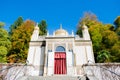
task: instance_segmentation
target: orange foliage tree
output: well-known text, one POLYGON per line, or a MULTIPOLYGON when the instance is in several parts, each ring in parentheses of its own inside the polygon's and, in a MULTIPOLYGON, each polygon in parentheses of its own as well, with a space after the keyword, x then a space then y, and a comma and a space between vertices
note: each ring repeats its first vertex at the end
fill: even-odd
POLYGON ((7 56, 8 56, 8 62, 13 63, 18 63, 19 62, 24 63, 26 60, 29 46, 29 42, 34 28, 35 24, 34 22, 30 20, 26 20, 23 24, 17 27, 17 28, 13 30, 13 33, 11 37, 12 47, 10 51, 7 56))

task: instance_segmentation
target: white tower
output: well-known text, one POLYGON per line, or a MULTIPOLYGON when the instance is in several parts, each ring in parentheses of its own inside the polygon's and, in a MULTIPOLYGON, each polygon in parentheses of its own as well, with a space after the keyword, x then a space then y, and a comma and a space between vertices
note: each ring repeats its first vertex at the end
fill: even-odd
POLYGON ((42 43, 43 42, 39 41, 38 36, 39 38, 39 29, 38 24, 37 24, 34 29, 31 39, 30 43, 29 44, 28 57, 27 58, 28 64, 33 66, 35 67, 31 67, 29 71, 28 69, 29 73, 29 75, 30 75, 34 76, 32 75, 37 76, 44 74, 42 73, 44 72, 40 71, 42 67, 40 66, 43 65, 44 55, 43 53, 42 53, 44 49, 42 47, 42 43))
POLYGON ((83 26, 83 30, 82 31, 84 40, 90 40, 90 36, 88 31, 88 27, 84 24, 83 26))

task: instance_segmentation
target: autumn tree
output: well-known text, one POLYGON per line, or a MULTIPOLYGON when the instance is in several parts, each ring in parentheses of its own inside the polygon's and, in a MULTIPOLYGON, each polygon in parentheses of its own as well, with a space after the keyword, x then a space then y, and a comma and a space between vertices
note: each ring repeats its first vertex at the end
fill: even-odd
POLYGON ((28 51, 30 38, 32 34, 34 27, 35 23, 32 21, 28 20, 26 21, 15 29, 14 31, 13 29, 13 33, 11 37, 12 45, 12 47, 8 55, 8 61, 11 62, 25 62, 26 60, 28 51))
MULTIPOLYGON (((81 33, 82 32, 82 28, 83 24, 87 25, 88 26, 91 37, 91 38, 93 42, 93 44, 94 52, 98 52, 97 51, 100 47, 100 45, 102 41, 102 36, 100 32, 101 31, 100 26, 102 26, 102 24, 101 23, 97 21, 97 18, 95 14, 91 13, 85 13, 84 15, 80 20, 78 24, 78 28, 77 32, 80 32, 81 33)), ((82 34, 80 34, 80 35, 81 35, 82 34)))
POLYGON ((47 24, 45 20, 43 20, 38 24, 39 30, 39 35, 46 35, 47 33, 47 24))
MULTIPOLYGON (((113 53, 113 49, 116 49, 116 47, 112 47, 118 42, 118 37, 114 31, 114 29, 113 25, 109 24, 104 24, 99 21, 98 21, 97 17, 93 14, 92 14, 89 13, 85 14, 83 18, 79 21, 79 24, 77 32, 81 32, 78 30, 81 30, 82 25, 85 24, 88 26, 89 30, 89 31, 93 45, 93 48, 96 62, 103 62, 105 61, 103 61, 101 56, 107 57, 103 59, 106 59, 105 62, 116 61, 114 58, 115 58, 115 55, 119 54, 115 52, 120 52, 118 51, 114 52, 114 56, 113 53), (107 60, 107 59, 111 59, 112 60, 107 60)), ((116 44, 117 48, 118 48, 118 47, 116 44)))
POLYGON ((3 62, 7 62, 7 58, 6 55, 8 54, 10 47, 11 49, 11 44, 8 33, 4 28, 3 30, 4 23, 2 22, 0 22, 0 62, 5 63, 3 62))
POLYGON ((92 25, 97 23, 98 22, 97 17, 96 15, 90 12, 85 12, 84 15, 80 20, 78 24, 76 34, 82 37, 83 36, 82 33, 82 27, 84 24, 88 26, 88 27, 92 25))

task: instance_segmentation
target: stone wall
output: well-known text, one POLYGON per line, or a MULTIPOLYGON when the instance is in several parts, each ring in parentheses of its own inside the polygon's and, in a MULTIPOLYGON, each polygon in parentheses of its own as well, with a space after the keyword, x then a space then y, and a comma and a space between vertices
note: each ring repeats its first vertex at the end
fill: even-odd
POLYGON ((21 64, 14 64, 16 63, 12 64, 8 63, 10 64, 0 64, 0 80, 18 80, 16 79, 22 76, 29 76, 32 72, 32 71, 34 68, 35 67, 31 65, 21 64))
MULTIPOLYGON (((120 80, 120 63, 103 63, 99 64, 101 63, 98 63, 94 64, 87 64, 82 66, 84 71, 84 73, 89 79, 90 80, 120 80)), ((23 64, 0 64, 0 80, 17 80, 17 79, 22 77, 23 76, 33 76, 30 74, 34 74, 34 72, 35 66, 23 64)))
POLYGON ((91 64, 83 65, 84 71, 87 76, 90 80, 120 80, 120 63, 97 63, 95 64, 91 64))

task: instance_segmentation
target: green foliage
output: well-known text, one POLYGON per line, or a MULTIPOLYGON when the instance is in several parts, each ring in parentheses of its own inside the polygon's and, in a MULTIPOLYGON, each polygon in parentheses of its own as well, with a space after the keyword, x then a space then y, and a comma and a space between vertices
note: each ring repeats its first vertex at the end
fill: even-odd
POLYGON ((116 28, 115 31, 119 36, 120 38, 120 16, 118 16, 114 22, 116 28))
POLYGON ((18 17, 18 19, 10 26, 10 30, 9 34, 12 35, 14 29, 15 29, 23 23, 23 18, 22 17, 18 17))
POLYGON ((103 38, 103 44, 106 44, 106 47, 110 48, 118 41, 118 37, 115 32, 108 30, 102 31, 105 33, 102 34, 103 38))
POLYGON ((6 23, 0 22, 0 28, 2 28, 5 24, 6 23))
POLYGON ((120 38, 120 27, 118 28, 117 28, 115 32, 117 33, 117 36, 118 34, 120 38))
POLYGON ((113 45, 115 46, 112 46, 111 50, 110 50, 112 54, 111 54, 113 57, 113 62, 120 62, 120 56, 119 58, 120 54, 120 41, 117 42, 113 45))
POLYGON ((47 33, 47 25, 45 20, 42 20, 38 25, 38 26, 40 30, 39 31, 39 35, 46 35, 47 33))
POLYGON ((76 34, 80 36, 81 37, 83 37, 82 30, 80 27, 79 30, 77 30, 76 34))
POLYGON ((10 43, 8 32, 5 30, 0 28, 0 46, 4 46, 9 49, 11 46, 11 41, 10 43))
POLYGON ((101 25, 100 23, 96 23, 96 25, 91 25, 93 26, 89 25, 90 26, 89 30, 93 44, 94 52, 97 52, 101 47, 102 40, 101 27, 100 29, 101 25))
POLYGON ((111 62, 111 59, 110 58, 112 57, 109 51, 105 50, 100 50, 102 51, 98 52, 97 57, 97 62, 103 63, 103 62, 107 63, 105 62, 111 62))
POLYGON ((7 62, 7 60, 6 56, 11 47, 11 43, 9 39, 8 32, 1 27, 0 30, 0 62, 5 63, 3 62, 7 62))
POLYGON ((8 61, 7 60, 6 56, 8 52, 6 47, 2 46, 0 46, 0 63, 4 63, 8 61))
POLYGON ((8 55, 8 61, 12 63, 13 62, 25 62, 27 57, 28 50, 30 38, 32 34, 34 27, 34 22, 29 20, 26 21, 14 30, 12 35, 11 38, 12 43, 12 47, 8 55))
POLYGON ((114 22, 114 23, 117 29, 118 28, 120 27, 120 16, 118 16, 114 22))
POLYGON ((96 62, 120 62, 120 57, 117 56, 120 56, 120 46, 119 41, 120 43, 120 38, 117 36, 120 34, 118 34, 120 30, 120 17, 117 18, 114 23, 117 27, 116 26, 116 31, 113 25, 109 24, 104 24, 98 21, 97 17, 94 14, 90 13, 85 13, 84 17, 80 20, 79 25, 81 27, 78 27, 77 33, 80 32, 78 33, 82 32, 80 31, 82 27, 83 24, 86 24, 88 26, 90 34, 92 40, 94 53, 96 62))

